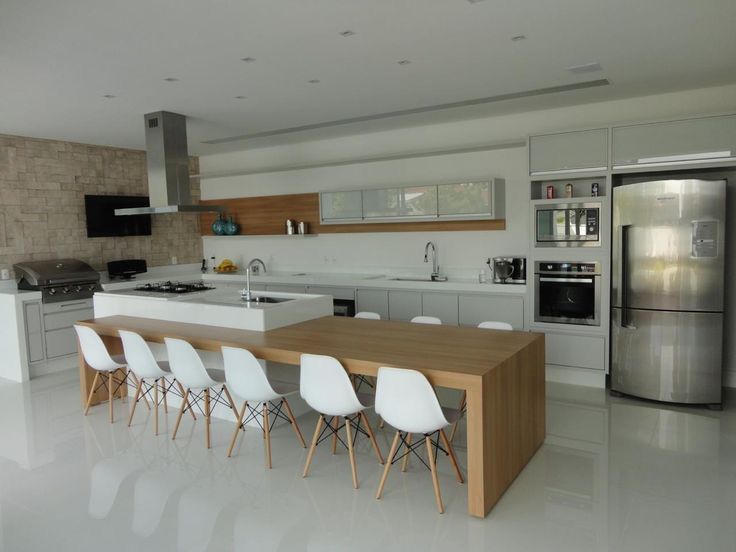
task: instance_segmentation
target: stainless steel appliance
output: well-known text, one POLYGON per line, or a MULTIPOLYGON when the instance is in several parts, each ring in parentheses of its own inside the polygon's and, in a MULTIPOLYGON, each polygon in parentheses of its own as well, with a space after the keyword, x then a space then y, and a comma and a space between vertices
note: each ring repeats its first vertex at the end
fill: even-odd
POLYGON ((612 390, 628 394, 666 402, 717 404, 721 402, 726 180, 663 180, 622 185, 613 189, 612 284, 611 342, 612 390))
POLYGON ((539 204, 535 205, 535 247, 595 247, 600 246, 600 222, 601 202, 587 202, 585 203, 569 203, 539 204))
POLYGON ((526 284, 526 257, 493 257, 491 267, 493 274, 493 283, 502 284, 526 284))
POLYGON ((100 275, 88 264, 75 259, 60 259, 56 260, 25 262, 14 265, 15 274, 18 278, 18 289, 41 291, 43 303, 52 303, 92 298, 95 292, 102 289, 99 283, 100 275))
MULTIPOLYGON (((18 289, 41 291, 42 307, 36 310, 36 315, 29 314, 34 311, 31 303, 25 316, 36 316, 38 332, 29 332, 27 336, 28 356, 29 362, 36 363, 53 360, 75 354, 77 350, 77 341, 73 326, 76 321, 93 317, 92 298, 95 292, 101 289, 99 282, 100 275, 86 263, 73 259, 57 259, 59 260, 25 262, 14 265, 15 273, 18 277, 18 289)), ((43 373, 43 369, 36 368, 36 374, 43 373)), ((31 324, 28 318, 25 324, 31 324)))
POLYGON ((575 262, 537 261, 535 265, 535 322, 541 322, 600 326, 600 321, 601 271, 599 262, 575 262))
POLYGON ((142 284, 135 287, 134 290, 168 295, 179 295, 216 289, 214 286, 210 286, 205 283, 200 281, 190 282, 178 282, 167 281, 163 282, 159 282, 142 284))

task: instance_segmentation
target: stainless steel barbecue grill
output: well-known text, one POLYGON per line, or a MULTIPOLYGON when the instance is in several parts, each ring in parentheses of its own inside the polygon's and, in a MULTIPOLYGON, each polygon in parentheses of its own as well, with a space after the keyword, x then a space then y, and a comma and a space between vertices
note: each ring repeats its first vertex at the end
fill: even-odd
POLYGON ((18 289, 41 291, 43 303, 54 303, 91 298, 96 291, 101 291, 102 289, 99 283, 100 275, 88 264, 75 259, 59 259, 43 261, 30 261, 14 265, 15 274, 18 278, 18 289))

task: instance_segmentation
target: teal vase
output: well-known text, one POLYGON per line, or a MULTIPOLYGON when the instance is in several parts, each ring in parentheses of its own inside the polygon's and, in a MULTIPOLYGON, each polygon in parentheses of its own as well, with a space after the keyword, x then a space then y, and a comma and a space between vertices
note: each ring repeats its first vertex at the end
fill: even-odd
POLYGON ((227 221, 224 226, 224 233, 227 235, 236 235, 239 233, 240 229, 239 225, 233 221, 233 217, 229 216, 227 221))
POLYGON ((222 213, 218 213, 216 220, 212 224, 212 230, 215 235, 225 235, 225 231, 226 223, 223 218, 222 213))

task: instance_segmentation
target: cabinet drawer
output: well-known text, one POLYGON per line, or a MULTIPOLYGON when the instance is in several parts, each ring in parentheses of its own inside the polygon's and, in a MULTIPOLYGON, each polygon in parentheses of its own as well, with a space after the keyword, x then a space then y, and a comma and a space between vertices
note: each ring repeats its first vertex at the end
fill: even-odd
POLYGON ((582 336, 562 334, 545 333, 546 353, 546 364, 603 370, 605 370, 605 341, 603 337, 593 336, 582 336))
POLYGON ((46 355, 48 359, 71 354, 77 352, 77 342, 76 335, 73 328, 69 327, 45 332, 46 350, 46 355))
POLYGON ((48 314, 44 314, 44 327, 46 331, 64 328, 69 328, 74 325, 77 321, 82 320, 89 319, 94 317, 94 313, 93 309, 82 309, 80 310, 73 310, 48 314))
POLYGON ((307 286, 307 293, 321 295, 330 295, 335 299, 355 301, 355 289, 351 288, 328 287, 318 286, 307 286))
POLYGON ((65 302, 43 304, 43 314, 49 314, 74 310, 89 309, 93 309, 93 299, 82 299, 80 300, 76 300, 65 302))

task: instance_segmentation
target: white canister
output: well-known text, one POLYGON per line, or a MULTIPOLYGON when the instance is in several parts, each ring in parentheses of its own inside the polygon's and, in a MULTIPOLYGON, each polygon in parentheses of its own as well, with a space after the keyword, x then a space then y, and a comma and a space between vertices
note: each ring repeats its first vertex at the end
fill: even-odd
POLYGON ((0 268, 0 280, 9 280, 10 278, 10 270, 6 268, 2 268, 1 270, 0 268))

